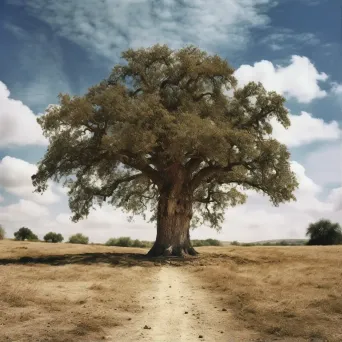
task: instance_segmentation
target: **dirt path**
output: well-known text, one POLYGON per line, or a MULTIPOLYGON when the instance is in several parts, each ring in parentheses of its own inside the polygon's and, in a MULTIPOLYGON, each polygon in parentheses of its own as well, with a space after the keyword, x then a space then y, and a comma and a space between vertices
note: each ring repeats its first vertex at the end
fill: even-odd
POLYGON ((232 330, 229 324, 231 314, 215 304, 211 293, 204 290, 198 280, 193 276, 184 268, 170 267, 162 267, 153 280, 152 288, 141 295, 141 302, 144 307, 143 313, 132 318, 125 327, 117 328, 112 336, 114 341, 137 341, 168 342, 213 341, 241 341, 241 334, 238 338, 236 334, 232 334, 232 330))

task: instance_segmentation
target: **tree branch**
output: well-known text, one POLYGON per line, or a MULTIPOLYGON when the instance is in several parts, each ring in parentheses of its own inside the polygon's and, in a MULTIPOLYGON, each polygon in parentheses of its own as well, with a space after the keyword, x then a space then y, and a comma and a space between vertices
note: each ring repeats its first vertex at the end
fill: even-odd
POLYGON ((104 200, 108 197, 112 196, 113 192, 117 189, 119 185, 123 183, 130 182, 139 178, 145 177, 144 176, 144 174, 140 173, 138 174, 137 174, 125 177, 118 179, 112 184, 109 186, 105 188, 99 189, 98 191, 95 189, 88 189, 95 195, 104 197, 104 200))
POLYGON ((213 93, 211 92, 205 92, 207 93, 203 93, 198 96, 194 96, 193 99, 196 103, 197 102, 200 101, 203 97, 208 96, 208 95, 213 96, 213 93))
POLYGON ((241 165, 240 161, 235 163, 230 163, 227 167, 215 166, 209 166, 205 167, 198 172, 193 178, 190 184, 190 185, 193 191, 194 190, 201 184, 201 182, 219 172, 229 172, 233 170, 231 169, 235 166, 241 165))
POLYGON ((265 118, 274 111, 274 108, 271 109, 266 111, 265 110, 261 110, 260 113, 259 113, 251 118, 245 123, 241 125, 238 125, 237 128, 242 129, 244 129, 252 126, 253 124, 257 124, 261 119, 265 118))

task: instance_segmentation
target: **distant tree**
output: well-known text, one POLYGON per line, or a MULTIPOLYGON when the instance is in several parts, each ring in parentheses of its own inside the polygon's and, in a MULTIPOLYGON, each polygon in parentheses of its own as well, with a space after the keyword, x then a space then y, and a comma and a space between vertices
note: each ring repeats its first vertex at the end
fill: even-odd
POLYGON ((231 245, 238 246, 241 244, 237 241, 233 241, 232 240, 231 245))
POLYGON ((131 247, 133 242, 130 237, 119 237, 117 240, 117 246, 124 247, 131 247))
POLYGON ((15 239, 20 241, 29 240, 38 240, 38 236, 33 233, 30 229, 26 227, 23 227, 18 230, 18 231, 14 233, 15 239))
POLYGON ((220 230, 226 208, 244 203, 247 198, 246 190, 254 190, 267 195, 275 206, 295 199, 294 192, 298 185, 290 164, 290 154, 286 146, 272 136, 273 120, 287 128, 290 124, 289 112, 284 105, 285 98, 273 91, 267 91, 261 83, 251 82, 239 88, 233 69, 226 60, 216 55, 211 55, 193 46, 188 46, 178 50, 173 50, 166 46, 156 45, 150 48, 130 49, 122 54, 124 62, 114 67, 109 77, 91 88, 82 96, 60 95, 59 105, 49 107, 44 115, 37 118, 44 134, 49 140, 49 146, 45 155, 39 164, 38 172, 31 177, 37 192, 46 191, 49 178, 58 181, 65 180, 69 188, 69 205, 75 222, 86 217, 95 204, 109 203, 132 213, 144 215, 150 207, 153 211, 152 219, 157 221, 157 232, 155 244, 149 252, 149 256, 197 254, 190 241, 190 227, 204 224, 220 230))
POLYGON ((306 234, 309 238, 308 245, 331 245, 342 244, 342 229, 338 223, 333 223, 329 220, 322 219, 317 222, 310 224, 307 230, 306 234))
POLYGON ((292 245, 290 243, 285 240, 281 240, 281 242, 280 240, 278 244, 280 245, 278 246, 287 246, 292 245))
POLYGON ((209 246, 220 246, 222 245, 220 241, 216 239, 209 238, 209 239, 204 240, 208 243, 209 246))
POLYGON ((151 247, 151 242, 147 241, 142 241, 138 239, 132 240, 128 237, 121 237, 117 238, 110 238, 105 244, 105 245, 110 246, 129 247, 144 248, 151 247))
POLYGON ((220 241, 219 240, 208 238, 210 239, 200 240, 192 240, 192 243, 194 247, 212 246, 220 246, 222 245, 220 241))
POLYGON ((55 243, 59 243, 63 241, 64 239, 64 238, 60 233, 50 232, 44 236, 44 241, 49 242, 55 243))
POLYGON ((89 238, 86 236, 80 233, 76 233, 78 234, 72 235, 69 239, 69 243, 78 244, 88 244, 89 242, 89 238))
POLYGON ((0 240, 3 240, 5 237, 6 233, 4 228, 1 224, 0 227, 0 240))
POLYGON ((117 238, 110 238, 110 240, 109 238, 105 244, 107 246, 117 246, 117 238))

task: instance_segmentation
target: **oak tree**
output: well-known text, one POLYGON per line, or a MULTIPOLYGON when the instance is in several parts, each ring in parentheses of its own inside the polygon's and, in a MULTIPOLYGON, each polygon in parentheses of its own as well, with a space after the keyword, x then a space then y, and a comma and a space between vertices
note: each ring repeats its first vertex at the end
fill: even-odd
POLYGON ((75 222, 87 216, 93 206, 106 202, 135 214, 145 214, 150 208, 153 212, 152 219, 157 220, 157 236, 149 256, 197 254, 191 244, 189 231, 191 226, 204 224, 219 229, 224 217, 224 211, 227 207, 245 203, 247 196, 245 191, 252 189, 267 195, 274 205, 295 199, 294 192, 298 184, 290 168, 289 152, 285 146, 272 137, 271 119, 276 120, 286 127, 290 125, 288 112, 284 105, 285 98, 272 91, 268 93, 260 83, 252 82, 238 89, 233 69, 227 61, 216 55, 211 55, 191 45, 178 50, 172 50, 165 45, 156 45, 146 49, 128 50, 122 53, 124 62, 115 66, 107 79, 92 87, 82 96, 59 95, 60 101, 58 106, 50 106, 38 120, 49 143, 47 152, 39 164, 38 172, 33 177, 33 183, 39 193, 47 189, 47 180, 63 181, 69 188, 69 205, 75 222))
POLYGON ((26 227, 21 227, 19 230, 14 233, 15 240, 22 241, 28 240, 32 241, 34 240, 38 240, 38 236, 32 232, 32 230, 26 227))

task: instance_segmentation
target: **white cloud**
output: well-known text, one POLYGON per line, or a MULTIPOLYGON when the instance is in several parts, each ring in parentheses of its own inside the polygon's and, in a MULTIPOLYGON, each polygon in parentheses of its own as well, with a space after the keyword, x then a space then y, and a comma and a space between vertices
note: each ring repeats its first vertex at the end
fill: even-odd
POLYGON ((25 105, 21 101, 12 99, 10 97, 10 93, 5 84, 0 81, 0 147, 4 147, 24 145, 46 145, 48 140, 43 136, 42 131, 39 125, 36 121, 36 117, 32 111, 25 105))
POLYGON ((312 117, 312 114, 302 111, 300 115, 296 115, 290 114, 291 126, 286 130, 280 123, 272 119, 273 133, 274 138, 285 144, 289 147, 295 147, 319 141, 330 141, 339 139, 341 136, 341 130, 338 123, 334 121, 327 123, 322 119, 312 117))
POLYGON ((241 87, 251 81, 260 82, 264 85, 265 89, 269 91, 275 91, 289 98, 294 98, 298 101, 304 103, 308 103, 317 98, 322 98, 326 96, 326 91, 320 89, 318 82, 321 81, 326 81, 328 77, 325 73, 319 73, 316 68, 308 58, 294 55, 291 59, 291 63, 287 66, 273 65, 271 61, 264 60, 257 62, 252 66, 248 65, 241 65, 235 72, 235 76, 238 80, 241 87))
POLYGON ((12 222, 20 222, 35 219, 40 219, 43 217, 48 216, 49 212, 46 207, 33 202, 28 200, 20 199, 18 203, 12 204, 6 206, 0 207, 0 220, 3 222, 9 221, 12 222))
POLYGON ((341 183, 342 179, 342 141, 339 141, 334 144, 325 145, 320 147, 313 151, 310 151, 305 157, 303 164, 307 170, 309 177, 313 179, 317 184, 324 185, 341 183))
POLYGON ((338 94, 336 95, 342 94, 342 84, 336 83, 337 82, 332 82, 332 86, 331 90, 333 94, 338 94))
POLYGON ((178 47, 186 43, 193 43, 208 49, 223 44, 231 49, 241 48, 248 41, 250 28, 263 27, 270 20, 266 15, 266 5, 274 4, 275 0, 220 0, 216 1, 196 0, 189 2, 174 0, 151 1, 147 0, 118 0, 88 1, 86 6, 83 2, 75 0, 61 0, 57 2, 47 2, 43 0, 10 0, 12 4, 25 6, 25 9, 47 23, 60 35, 95 52, 111 58, 118 56, 121 51, 130 47, 150 46, 155 43, 166 43, 173 47, 178 47))
POLYGON ((33 193, 34 189, 32 185, 31 177, 37 170, 36 166, 20 159, 14 158, 9 156, 5 156, 0 162, 0 187, 3 187, 7 192, 25 199, 33 201, 38 203, 45 204, 50 204, 55 203, 59 200, 59 196, 55 194, 51 188, 53 185, 52 181, 49 183, 50 185, 49 189, 42 195, 37 193, 33 193))
MULTIPOLYGON (((255 193, 251 194, 245 205, 227 209, 222 232, 218 234, 209 228, 202 227, 191 232, 192 238, 202 238, 213 237, 224 240, 252 241, 270 239, 295 238, 304 238, 307 226, 322 217, 342 223, 341 187, 333 189, 326 199, 321 199, 323 188, 308 177, 307 172, 300 163, 293 161, 291 165, 292 169, 296 174, 301 186, 296 192, 297 202, 292 202, 275 207, 271 205, 267 197, 255 193)), ((11 234, 19 228, 19 223, 29 227, 42 238, 49 231, 60 232, 67 240, 70 235, 80 232, 90 237, 91 242, 105 242, 109 237, 128 236, 141 239, 154 240, 156 233, 155 226, 142 220, 139 216, 132 223, 127 221, 127 215, 119 210, 106 205, 91 212, 88 218, 75 224, 70 221, 70 212, 65 210, 67 197, 62 195, 62 202, 50 209, 50 216, 46 207, 27 201, 22 200, 15 204, 0 208, 0 219, 7 231, 11 234)))
POLYGON ((334 210, 338 212, 338 211, 342 211, 342 187, 337 188, 333 189, 332 189, 328 197, 329 202, 332 204, 334 210))
POLYGON ((285 28, 277 29, 273 27, 271 29, 272 31, 264 37, 261 41, 262 44, 268 45, 271 49, 275 51, 282 50, 288 50, 294 48, 298 48, 299 43, 301 46, 306 45, 311 45, 311 46, 320 44, 320 41, 315 34, 307 32, 305 33, 298 33, 291 29, 285 28))
POLYGON ((4 201, 4 197, 0 194, 0 203, 4 201))

